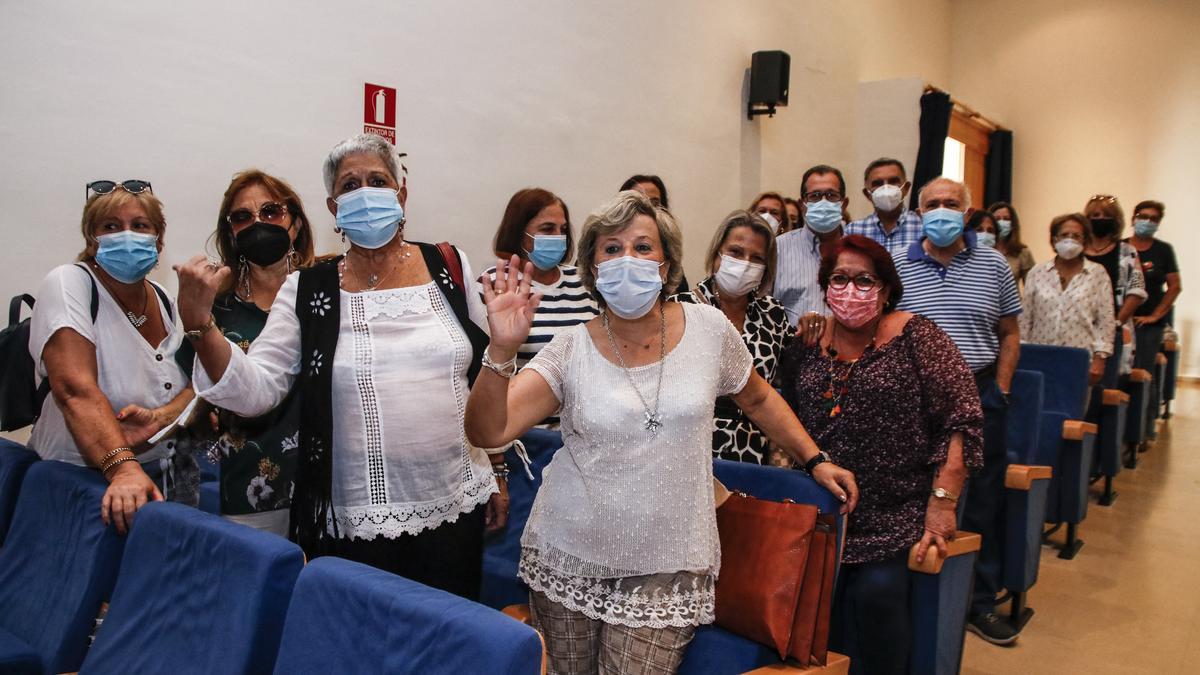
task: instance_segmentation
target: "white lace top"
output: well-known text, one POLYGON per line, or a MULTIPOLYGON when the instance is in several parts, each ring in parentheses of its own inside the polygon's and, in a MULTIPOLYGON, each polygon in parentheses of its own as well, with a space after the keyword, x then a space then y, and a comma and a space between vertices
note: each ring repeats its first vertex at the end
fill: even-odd
MULTIPOLYGON (((752 371, 752 359, 739 333, 720 310, 704 305, 682 305, 686 322, 681 342, 666 356, 659 412, 663 426, 654 433, 645 429, 645 410, 624 371, 599 353, 583 324, 557 336, 526 366, 543 376, 561 403, 563 446, 547 466, 522 539, 521 576, 533 589, 568 607, 605 622, 634 626, 692 626, 713 621, 713 587, 720 555, 713 502, 711 444, 715 398, 742 390, 752 371)), ((659 362, 629 370, 651 407, 658 378, 659 362)))
MULTIPOLYGON (((497 489, 487 455, 466 443, 463 422, 468 389, 466 375, 471 354, 470 343, 436 284, 356 293, 341 292, 340 329, 336 354, 300 354, 300 327, 295 310, 298 274, 292 274, 280 289, 264 329, 245 355, 237 348, 231 350, 231 362, 220 382, 213 384, 198 362, 194 371, 198 394, 216 405, 249 418, 273 409, 284 397, 301 369, 332 358, 333 454, 332 500, 341 537, 367 539, 413 534, 454 520, 485 502, 497 489)), ((472 319, 486 326, 485 314, 469 270, 464 270, 472 319)))

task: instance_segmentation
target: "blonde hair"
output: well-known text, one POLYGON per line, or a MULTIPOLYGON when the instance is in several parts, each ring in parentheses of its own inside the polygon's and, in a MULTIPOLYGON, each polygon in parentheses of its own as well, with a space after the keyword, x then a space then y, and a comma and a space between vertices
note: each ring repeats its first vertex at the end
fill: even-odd
POLYGON ((105 194, 94 194, 86 201, 81 220, 81 231, 86 245, 77 257, 77 262, 90 262, 94 260, 98 247, 97 237, 93 233, 94 226, 100 221, 131 202, 137 201, 145 212, 148 220, 155 226, 159 248, 165 244, 165 233, 166 225, 162 202, 150 192, 132 193, 119 188, 105 194))
POLYGON ((656 206, 642 193, 632 190, 627 190, 619 193, 588 216, 583 225, 579 243, 579 253, 576 261, 583 285, 594 295, 601 307, 605 306, 604 299, 596 290, 594 263, 598 238, 624 231, 638 215, 648 216, 655 221, 668 271, 662 292, 664 298, 677 288, 683 276, 682 259, 682 236, 674 218, 666 209, 656 206))
POLYGON ((732 230, 739 227, 748 227, 756 234, 765 237, 767 243, 765 268, 761 282, 755 292, 756 297, 767 294, 773 285, 777 256, 775 236, 768 224, 760 215, 744 210, 735 210, 725 217, 718 227, 711 241, 705 258, 707 275, 711 275, 714 264, 719 256, 721 247, 732 230))

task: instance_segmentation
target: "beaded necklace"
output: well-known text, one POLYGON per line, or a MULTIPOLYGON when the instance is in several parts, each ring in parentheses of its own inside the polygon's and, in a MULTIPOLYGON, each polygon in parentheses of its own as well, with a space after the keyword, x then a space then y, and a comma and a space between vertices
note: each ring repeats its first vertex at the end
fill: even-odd
POLYGON ((872 335, 871 339, 859 357, 848 361, 848 366, 840 377, 837 375, 838 364, 845 363, 837 358, 839 352, 834 348, 832 338, 827 349, 830 357, 829 376, 829 384, 827 389, 822 395, 823 402, 830 418, 835 418, 843 412, 842 405, 843 398, 848 392, 848 382, 858 362, 866 353, 874 348, 876 336, 872 335))

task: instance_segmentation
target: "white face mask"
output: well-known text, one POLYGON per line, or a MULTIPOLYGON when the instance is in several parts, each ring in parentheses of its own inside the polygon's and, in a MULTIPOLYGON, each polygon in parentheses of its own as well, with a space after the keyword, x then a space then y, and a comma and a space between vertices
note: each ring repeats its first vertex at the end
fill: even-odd
POLYGON ((902 203, 903 197, 903 191, 901 186, 885 184, 880 186, 871 192, 871 199, 873 204, 878 211, 887 213, 895 210, 902 203))
POLYGON ((1058 256, 1065 260, 1071 260, 1079 256, 1083 250, 1083 244, 1073 239, 1061 239, 1053 245, 1058 256))
POLYGON ((652 260, 626 256, 603 262, 595 266, 596 271, 595 286, 604 299, 608 308, 621 318, 631 320, 639 318, 649 311, 660 296, 663 283, 659 270, 663 264, 652 260))
POLYGON ((773 215, 768 212, 761 212, 757 214, 769 225, 772 232, 777 232, 780 223, 773 215))
POLYGON ((719 292, 726 295, 737 297, 744 296, 759 287, 765 270, 764 265, 734 258, 721 254, 720 259, 720 265, 714 276, 719 292))

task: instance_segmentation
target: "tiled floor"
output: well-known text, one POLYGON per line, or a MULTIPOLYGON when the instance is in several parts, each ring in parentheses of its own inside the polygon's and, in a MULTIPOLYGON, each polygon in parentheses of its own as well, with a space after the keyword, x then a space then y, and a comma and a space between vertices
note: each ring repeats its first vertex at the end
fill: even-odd
POLYGON ((1099 507, 1093 499, 1079 534, 1086 544, 1073 561, 1060 560, 1053 549, 1043 548, 1039 580, 1029 594, 1029 604, 1037 612, 1013 647, 993 647, 972 634, 967 634, 962 673, 971 675, 1021 673, 1200 673, 1200 385, 1180 386, 1170 421, 1159 421, 1159 437, 1134 471, 1125 470, 1115 479, 1119 497, 1111 507, 1099 507))

